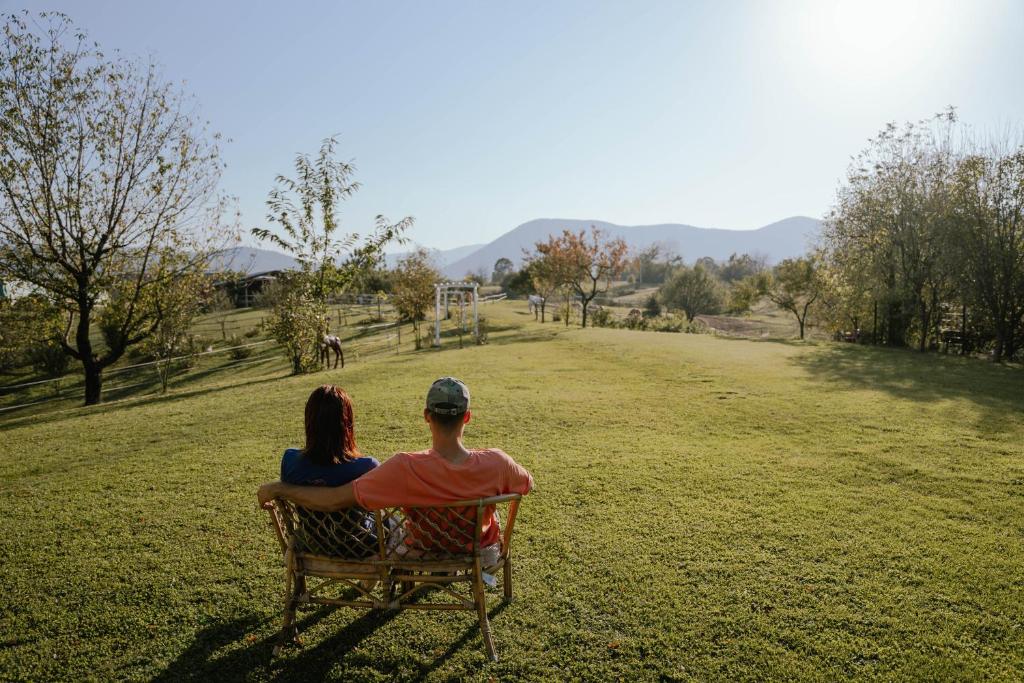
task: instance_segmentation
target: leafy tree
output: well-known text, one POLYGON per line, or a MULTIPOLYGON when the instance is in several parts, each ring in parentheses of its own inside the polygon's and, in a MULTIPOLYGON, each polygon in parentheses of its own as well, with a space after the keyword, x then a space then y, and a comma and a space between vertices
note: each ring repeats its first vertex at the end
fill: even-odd
POLYGON ((986 155, 970 154, 960 162, 956 175, 955 190, 958 239, 963 247, 956 252, 963 264, 965 276, 971 284, 969 291, 979 308, 985 312, 994 332, 993 360, 999 363, 1004 357, 1013 358, 1020 341, 1018 333, 1024 320, 1024 146, 1007 153, 986 155))
POLYGON ((5 298, 0 300, 0 372, 8 372, 30 363, 36 370, 49 377, 61 376, 66 372, 69 362, 60 344, 64 336, 67 318, 63 311, 39 293, 32 293, 15 299, 5 298))
POLYGON ((681 267, 659 288, 659 298, 666 308, 673 310, 682 310, 686 316, 688 321, 692 321, 696 315, 719 313, 722 307, 724 298, 721 283, 700 264, 689 267, 681 267))
POLYGON ((411 216, 393 224, 381 215, 377 215, 375 228, 363 238, 357 233, 339 234, 340 220, 338 213, 340 204, 355 193, 361 185, 353 180, 354 166, 350 163, 337 160, 337 138, 325 138, 315 159, 306 154, 298 154, 294 160, 295 178, 278 175, 267 200, 267 222, 278 225, 283 235, 266 228, 252 228, 252 235, 275 245, 292 254, 300 265, 300 270, 279 281, 281 300, 271 308, 274 335, 284 346, 296 373, 319 369, 319 348, 322 336, 328 331, 327 299, 332 294, 344 290, 376 268, 387 244, 404 241, 403 234, 413 223, 411 216), (310 329, 297 329, 295 325, 312 325, 310 329), (285 305, 297 307, 291 312, 285 305))
POLYGON ((492 283, 499 284, 503 282, 505 278, 514 272, 515 268, 514 264, 509 258, 501 257, 495 262, 491 280, 492 283))
POLYGON ((516 271, 505 277, 501 284, 503 289, 509 294, 516 296, 526 295, 534 292, 533 286, 531 281, 529 269, 525 266, 522 270, 516 271))
POLYGON ((267 221, 280 227, 284 234, 280 235, 267 228, 255 228, 250 231, 256 238, 270 242, 293 255, 311 281, 311 297, 323 303, 328 295, 345 289, 361 274, 373 269, 389 243, 404 241, 403 233, 414 223, 411 216, 392 224, 382 215, 377 215, 374 229, 363 238, 357 233, 337 234, 340 228, 339 205, 359 190, 360 184, 352 179, 356 168, 350 163, 337 160, 337 137, 325 138, 315 159, 306 154, 297 154, 294 162, 295 178, 278 175, 267 200, 267 221))
POLYGON ((672 255, 668 249, 662 245, 655 243, 640 251, 633 261, 633 267, 636 272, 636 280, 643 284, 662 284, 673 269, 679 265, 681 260, 678 256, 672 255))
MULTIPOLYGON (((548 245, 538 242, 536 246, 537 251, 532 254, 527 253, 525 257, 525 265, 523 271, 529 279, 529 290, 541 298, 539 308, 540 322, 546 322, 546 310, 548 301, 558 290, 564 286, 565 277, 563 264, 559 263, 556 256, 543 251, 548 245)), ((535 309, 535 319, 538 311, 535 309)))
POLYGON ((952 142, 957 116, 951 109, 930 120, 900 127, 889 123, 854 160, 826 223, 825 234, 826 253, 831 265, 847 272, 840 280, 849 283, 857 281, 856 292, 866 293, 880 305, 885 344, 904 347, 916 336, 920 350, 926 350, 929 336, 936 333, 943 305, 956 289, 949 267, 950 249, 955 249, 954 226, 950 220, 951 181, 957 164, 952 142))
POLYGON ((482 268, 475 272, 469 270, 464 277, 463 280, 467 282, 474 282, 479 285, 485 285, 487 282, 487 278, 482 268))
POLYGON ((85 403, 93 405, 102 399, 102 372, 130 348, 148 338, 160 324, 159 298, 182 274, 204 271, 225 204, 215 193, 222 167, 215 136, 210 137, 195 118, 191 101, 159 77, 155 67, 121 58, 108 60, 64 14, 40 14, 40 30, 23 14, 6 16, 0 51, 0 278, 29 284, 72 315, 74 337, 59 340, 64 352, 82 364, 85 377, 85 403), (106 348, 94 347, 92 332, 102 314, 106 348))
POLYGON ((195 355, 196 349, 194 338, 190 331, 195 317, 211 297, 214 290, 210 278, 198 273, 193 273, 176 279, 176 286, 165 292, 155 304, 159 311, 159 321, 153 333, 142 345, 142 349, 156 360, 155 366, 162 392, 166 392, 171 375, 178 366, 191 364, 192 359, 186 359, 184 363, 180 363, 174 359, 195 355))
POLYGON ((420 325, 435 302, 435 285, 442 279, 440 274, 433 266, 429 252, 421 248, 408 255, 399 262, 394 274, 394 290, 392 296, 392 302, 401 317, 411 321, 414 327, 415 347, 418 351, 422 345, 420 325))
POLYGON ((766 257, 762 255, 739 254, 733 253, 726 262, 719 266, 718 275, 725 284, 732 284, 767 270, 766 257))
POLYGON ((622 239, 607 240, 602 230, 592 226, 589 234, 582 230, 576 233, 564 229, 562 236, 553 236, 545 243, 537 243, 537 251, 548 259, 556 280, 565 283, 578 297, 582 306, 582 327, 586 327, 589 305, 597 295, 607 291, 613 278, 618 277, 625 267, 628 247, 622 239))
POLYGON ((267 298, 271 306, 268 327, 270 333, 282 346, 292 365, 293 375, 312 372, 320 368, 320 346, 324 332, 328 327, 328 317, 326 305, 314 295, 315 280, 302 270, 281 273, 267 298))
POLYGON ((806 323, 809 309, 820 296, 821 290, 815 259, 807 257, 784 260, 776 266, 771 276, 764 280, 766 287, 764 293, 772 302, 794 314, 799 326, 799 338, 804 340, 806 323))

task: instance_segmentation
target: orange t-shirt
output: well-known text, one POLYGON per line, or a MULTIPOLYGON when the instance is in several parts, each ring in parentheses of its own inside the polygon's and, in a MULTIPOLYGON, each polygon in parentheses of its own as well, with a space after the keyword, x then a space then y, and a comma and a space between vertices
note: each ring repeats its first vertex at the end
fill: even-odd
MULTIPOLYGON (((533 488, 533 480, 529 472, 500 449, 472 449, 468 459, 460 464, 451 464, 431 448, 424 452, 398 453, 377 467, 352 482, 354 495, 359 505, 368 510, 397 506, 427 506, 463 500, 469 500, 510 493, 526 494, 533 488)), ((500 531, 492 509, 483 527, 482 546, 491 545, 499 540, 500 531)))

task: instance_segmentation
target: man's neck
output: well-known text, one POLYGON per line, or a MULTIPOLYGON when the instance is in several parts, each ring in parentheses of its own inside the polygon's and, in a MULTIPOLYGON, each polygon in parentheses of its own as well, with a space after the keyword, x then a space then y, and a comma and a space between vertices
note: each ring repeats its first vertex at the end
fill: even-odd
POLYGON ((434 433, 432 435, 432 449, 444 458, 450 462, 457 463, 464 461, 469 457, 469 453, 462 443, 462 436, 461 431, 450 435, 434 433))

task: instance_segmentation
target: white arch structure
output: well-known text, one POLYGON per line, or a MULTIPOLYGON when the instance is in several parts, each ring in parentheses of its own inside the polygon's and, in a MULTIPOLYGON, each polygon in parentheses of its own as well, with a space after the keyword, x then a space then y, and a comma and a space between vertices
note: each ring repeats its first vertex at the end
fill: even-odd
POLYGON ((443 282, 435 284, 435 298, 434 347, 440 347, 441 316, 442 296, 444 300, 444 307, 447 312, 450 293, 458 295, 460 307, 465 305, 467 293, 471 296, 473 312, 473 336, 475 340, 479 340, 478 291, 479 284, 473 282, 443 282))

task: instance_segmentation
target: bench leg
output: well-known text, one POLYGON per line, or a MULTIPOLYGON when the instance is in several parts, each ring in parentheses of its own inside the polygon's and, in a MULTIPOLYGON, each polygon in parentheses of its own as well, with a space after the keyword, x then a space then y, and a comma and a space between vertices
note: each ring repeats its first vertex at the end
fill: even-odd
POLYGON ((505 601, 511 601, 513 597, 512 582, 512 562, 510 557, 506 557, 503 569, 503 583, 504 597, 505 601))
POLYGON ((290 643, 298 643, 298 637, 297 628, 295 624, 297 607, 300 597, 306 590, 305 577, 297 575, 292 566, 290 555, 287 559, 288 567, 286 577, 285 603, 282 627, 277 644, 271 653, 275 656, 279 654, 284 647, 290 643))
POLYGON ((474 599, 476 603, 481 633, 489 658, 496 663, 498 659, 490 629, 487 613, 485 595, 485 590, 482 578, 482 570, 479 557, 477 557, 474 564, 473 587, 474 599))

